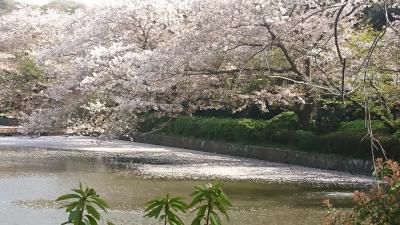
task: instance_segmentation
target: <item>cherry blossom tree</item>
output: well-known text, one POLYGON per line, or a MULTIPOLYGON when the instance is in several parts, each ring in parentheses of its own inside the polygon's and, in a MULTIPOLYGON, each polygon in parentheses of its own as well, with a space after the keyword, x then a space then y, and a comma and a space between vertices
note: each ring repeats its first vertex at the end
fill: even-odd
POLYGON ((379 31, 371 30, 363 21, 364 10, 376 3, 386 7, 396 7, 398 3, 394 2, 361 0, 288 1, 245 0, 193 1, 165 1, 159 2, 137 1, 115 8, 83 8, 70 12, 24 8, 1 17, 0 28, 5 31, 0 38, 1 51, 8 54, 28 54, 42 70, 49 86, 42 92, 43 102, 36 112, 27 114, 27 132, 50 127, 73 127, 103 133, 108 131, 121 135, 134 128, 138 116, 146 112, 173 115, 181 113, 191 113, 200 108, 216 108, 226 106, 239 110, 256 103, 264 112, 274 105, 295 105, 305 125, 309 119, 317 98, 321 96, 328 96, 356 105, 384 121, 389 127, 393 126, 389 112, 368 110, 372 100, 383 106, 390 100, 387 90, 393 90, 398 79, 397 57, 387 57, 396 56, 398 47, 398 23, 391 20, 379 31))

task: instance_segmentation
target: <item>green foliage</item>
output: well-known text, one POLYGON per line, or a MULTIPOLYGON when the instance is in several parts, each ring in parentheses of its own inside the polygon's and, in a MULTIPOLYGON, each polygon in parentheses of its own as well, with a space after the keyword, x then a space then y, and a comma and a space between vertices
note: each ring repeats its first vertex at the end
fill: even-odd
POLYGON ((400 131, 400 120, 395 120, 394 123, 394 127, 395 131, 400 131))
POLYGON ((364 118, 364 111, 362 110, 351 102, 346 101, 344 105, 341 100, 333 99, 326 99, 322 98, 321 100, 320 98, 317 106, 315 122, 315 131, 320 134, 325 134, 331 132, 337 131, 340 126, 340 123, 344 121, 350 121, 362 119, 364 118))
POLYGON ((392 136, 394 138, 392 139, 399 141, 400 143, 400 131, 395 132, 392 136))
POLYGON ((183 199, 179 197, 171 198, 170 197, 168 193, 165 197, 160 197, 150 201, 146 203, 146 207, 145 211, 148 213, 144 216, 146 217, 158 219, 164 221, 164 225, 184 225, 183 221, 176 215, 176 212, 180 212, 185 213, 187 208, 187 207, 186 203, 181 200, 183 199))
MULTIPOLYGON (((85 187, 80 183, 79 189, 72 189, 73 192, 68 194, 63 195, 57 198, 56 201, 60 201, 71 200, 67 205, 63 206, 69 214, 68 220, 61 224, 86 225, 96 225, 100 223, 102 219, 98 208, 102 209, 106 214, 106 209, 109 207, 105 200, 101 199, 93 188, 85 187)), ((108 221, 106 225, 113 225, 113 223, 108 221)))
POLYGON ((228 118, 200 117, 179 117, 174 121, 163 131, 169 134, 181 136, 207 139, 228 142, 233 142, 245 144, 263 144, 268 142, 272 134, 279 130, 285 129, 286 130, 295 130, 298 126, 298 118, 296 114, 292 112, 284 112, 269 120, 240 119, 228 118))
POLYGON ((231 205, 230 201, 223 191, 220 185, 207 184, 202 186, 196 186, 194 192, 190 195, 194 198, 188 206, 183 200, 183 198, 179 197, 171 198, 168 194, 164 197, 159 197, 147 202, 145 211, 146 213, 145 217, 158 219, 162 221, 164 225, 184 225, 184 222, 177 216, 176 212, 185 213, 188 208, 194 208, 193 212, 196 212, 196 216, 191 223, 193 225, 222 225, 221 221, 220 214, 224 215, 229 222, 228 210, 231 205))
POLYGON ((296 145, 299 149, 304 150, 312 151, 314 149, 318 150, 319 149, 315 147, 317 146, 321 146, 321 137, 310 131, 298 130, 293 132, 293 139, 292 143, 296 143, 296 145))
POLYGON ((36 80, 42 80, 43 78, 43 72, 32 59, 28 58, 24 58, 22 61, 21 67, 21 71, 24 77, 27 81, 36 80))
POLYGON ((0 0, 0 15, 5 14, 11 12, 14 8, 15 10, 15 7, 16 3, 12 0, 0 0))
POLYGON ((316 123, 316 131, 319 133, 328 133, 334 131, 336 131, 340 125, 340 118, 337 114, 337 112, 334 107, 335 106, 326 106, 324 107, 318 108, 317 112, 316 123))
MULTIPOLYGON (((373 4, 372 4, 364 10, 364 16, 365 22, 366 22, 372 26, 375 30, 382 30, 385 25, 386 25, 387 21, 386 15, 386 11, 383 3, 375 3, 373 4)), ((388 4, 387 12, 389 21, 393 22, 395 20, 395 16, 399 16, 400 14, 400 9, 399 7, 395 7, 388 4)))
POLYGON ((226 118, 200 117, 179 117, 168 126, 164 131, 168 134, 181 136, 228 142, 232 142, 246 144, 255 144, 262 145, 270 143, 284 143, 278 139, 286 139, 285 135, 280 134, 295 130, 298 126, 298 118, 296 114, 292 112, 284 112, 269 120, 240 119, 226 118))
POLYGON ((270 120, 269 121, 268 128, 271 129, 287 129, 291 130, 298 129, 299 127, 299 119, 296 113, 292 112, 288 111, 290 112, 283 112, 280 114, 274 117, 270 120))
POLYGON ((269 81, 267 79, 260 77, 256 77, 258 78, 251 79, 249 83, 247 85, 243 91, 243 93, 251 93, 255 91, 259 91, 266 87, 268 85, 269 81))
POLYGON ((355 54, 360 57, 365 57, 369 50, 369 48, 364 46, 367 44, 371 44, 374 40, 375 35, 376 36, 378 32, 376 31, 371 27, 368 27, 361 29, 353 34, 347 44, 347 47, 355 54))
POLYGON ((77 9, 85 7, 81 4, 79 4, 76 2, 68 0, 54 0, 56 1, 52 1, 42 6, 41 7, 42 10, 45 10, 54 9, 68 13, 74 13, 77 9))
POLYGON ((266 57, 269 64, 272 68, 285 68, 290 67, 290 65, 287 60, 284 53, 283 53, 281 49, 277 48, 273 48, 267 52, 266 57))
POLYGON ((138 132, 149 132, 165 127, 170 120, 168 117, 154 113, 142 113, 144 114, 138 116, 135 120, 139 124, 137 125, 138 129, 138 132))
POLYGON ((266 125, 266 121, 261 120, 243 119, 222 118, 200 117, 179 117, 169 125, 164 131, 169 134, 188 137, 201 138, 212 140, 216 140, 228 142, 238 142, 242 143, 261 142, 264 130, 263 130, 266 125))
POLYGON ((24 114, 29 114, 38 108, 44 101, 42 91, 48 87, 49 81, 44 79, 43 73, 33 60, 28 57, 22 57, 18 56, 12 61, 13 67, 19 70, 14 72, 0 73, 0 86, 3 90, 0 99, 0 113, 5 113, 16 117, 20 117, 24 114))
POLYGON ((324 225, 396 225, 400 224, 400 168, 399 163, 389 160, 384 163, 382 159, 378 159, 375 163, 376 170, 375 174, 378 178, 383 179, 383 182, 376 185, 367 192, 361 191, 355 191, 353 195, 353 199, 355 203, 354 207, 350 210, 341 210, 335 209, 327 200, 324 204, 328 207, 328 211, 324 219, 324 225))
POLYGON ((219 213, 223 214, 229 221, 229 217, 227 211, 231 205, 230 201, 224 193, 220 185, 207 184, 202 186, 196 186, 195 190, 192 194, 193 198, 192 202, 189 205, 189 207, 196 207, 194 211, 197 212, 196 216, 193 221, 191 225, 202 225, 202 222, 204 219, 205 225, 221 225, 221 221, 219 213))
MULTIPOLYGON (((335 131, 327 133, 322 133, 306 130, 298 130, 297 115, 292 112, 285 112, 269 120, 240 119, 224 118, 202 117, 179 117, 163 130, 167 135, 172 135, 210 140, 262 146, 283 146, 288 149, 331 154, 335 154, 357 158, 369 159, 371 155, 370 143, 368 138, 363 139, 366 133, 364 126, 364 120, 358 120, 347 122, 339 122, 335 131)), ((400 158, 400 135, 391 135, 381 121, 372 121, 372 126, 375 134, 386 151, 389 157, 396 159, 400 158)))
POLYGON ((363 139, 363 134, 357 134, 350 132, 342 132, 338 131, 340 132, 335 132, 324 135, 320 137, 320 143, 321 145, 316 148, 318 148, 325 153, 332 153, 344 155, 353 157, 358 158, 369 158, 371 153, 370 152, 370 147, 369 143, 367 139, 363 139))
MULTIPOLYGON (((366 127, 365 120, 356 120, 352 121, 346 122, 341 122, 339 127, 338 131, 349 132, 362 134, 366 132, 366 127)), ((386 133, 388 132, 385 126, 382 122, 377 120, 372 120, 371 123, 372 128, 375 132, 386 133)))

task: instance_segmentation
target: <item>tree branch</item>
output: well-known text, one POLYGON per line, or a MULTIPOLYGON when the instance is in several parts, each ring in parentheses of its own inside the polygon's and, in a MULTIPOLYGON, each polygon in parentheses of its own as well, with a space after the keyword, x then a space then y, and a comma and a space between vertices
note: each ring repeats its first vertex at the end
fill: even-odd
POLYGON ((230 74, 242 72, 244 71, 249 72, 254 72, 269 71, 272 73, 284 73, 293 72, 292 68, 259 68, 253 69, 243 68, 245 69, 241 69, 221 70, 195 70, 193 69, 185 70, 186 74, 191 75, 211 75, 226 74, 230 74))
POLYGON ((266 24, 266 27, 271 36, 272 40, 272 42, 276 41, 276 46, 281 49, 281 50, 284 54, 286 59, 291 66, 292 70, 298 75, 303 76, 303 74, 299 71, 295 62, 291 56, 290 55, 288 50, 284 44, 278 39, 277 38, 276 34, 273 32, 270 26, 271 25, 266 24))
POLYGON ((341 87, 341 91, 342 101, 344 105, 344 98, 345 92, 344 94, 344 89, 345 83, 344 85, 345 79, 346 60, 347 59, 343 58, 339 44, 338 37, 338 25, 340 17, 345 7, 347 6, 348 2, 347 0, 340 8, 336 16, 334 24, 334 36, 335 44, 338 56, 341 64, 342 64, 342 68, 341 72, 342 78, 341 77, 342 82, 341 87))

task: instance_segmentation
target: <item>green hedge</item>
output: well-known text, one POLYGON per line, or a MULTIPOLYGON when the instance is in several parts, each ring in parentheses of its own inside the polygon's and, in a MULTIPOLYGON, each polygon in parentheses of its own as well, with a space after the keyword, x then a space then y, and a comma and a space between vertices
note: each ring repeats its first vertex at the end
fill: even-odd
POLYGON ((286 112, 278 115, 270 120, 239 119, 229 118, 197 117, 179 117, 168 126, 164 131, 169 134, 197 138, 247 144, 261 144, 270 142, 270 140, 275 131, 285 129, 292 130, 297 129, 298 123, 298 118, 296 114, 292 112, 286 112))
MULTIPOLYGON (((189 117, 185 116, 179 117, 170 123, 163 131, 166 135, 171 135, 227 142, 263 146, 281 146, 290 149, 313 152, 338 154, 358 158, 371 158, 370 142, 365 139, 364 122, 359 120, 350 122, 341 123, 339 130, 331 133, 319 135, 311 131, 299 130, 298 123, 298 118, 296 114, 292 112, 284 112, 269 120, 240 119, 228 118, 200 117, 189 117)), ((395 135, 387 135, 384 126, 379 121, 374 121, 372 125, 382 132, 376 132, 382 144, 385 148, 391 158, 400 159, 400 136, 397 132, 395 135)), ((380 153, 376 153, 378 157, 380 153)))
MULTIPOLYGON (((339 131, 356 133, 365 133, 366 130, 365 125, 365 120, 353 120, 355 121, 346 122, 342 122, 339 126, 338 132, 339 131)), ((382 134, 389 134, 389 131, 381 121, 373 120, 372 122, 371 120, 371 125, 374 131, 382 134)))

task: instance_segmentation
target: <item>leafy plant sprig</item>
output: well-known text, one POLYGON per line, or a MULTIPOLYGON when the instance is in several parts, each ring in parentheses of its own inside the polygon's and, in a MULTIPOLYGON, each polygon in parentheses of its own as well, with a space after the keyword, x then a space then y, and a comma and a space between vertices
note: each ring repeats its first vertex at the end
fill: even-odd
POLYGON ((221 220, 218 212, 224 214, 229 222, 229 217, 227 211, 231 205, 230 201, 224 193, 220 185, 207 184, 202 186, 196 186, 195 190, 192 194, 193 198, 192 202, 189 204, 189 208, 197 206, 194 210, 197 214, 192 223, 192 225, 201 225, 202 221, 205 220, 205 225, 221 225, 221 220))
POLYGON ((176 212, 180 212, 185 213, 187 208, 187 203, 183 202, 183 198, 177 197, 171 198, 168 193, 165 197, 160 197, 150 201, 146 203, 147 206, 145 210, 147 213, 144 217, 159 219, 163 221, 165 225, 184 225, 183 221, 177 216, 176 212))
MULTIPOLYGON (((106 214, 109 206, 106 201, 99 197, 95 190, 86 186, 84 187, 80 182, 79 189, 72 189, 72 193, 67 194, 60 196, 55 200, 58 201, 73 200, 68 204, 63 206, 62 208, 65 208, 67 213, 69 213, 68 221, 61 224, 62 225, 68 224, 79 225, 98 225, 102 220, 101 215, 97 208, 102 209, 106 214)), ((115 225, 111 222, 107 221, 107 225, 115 225)))

